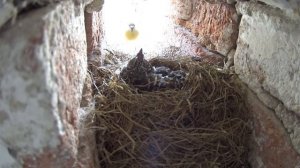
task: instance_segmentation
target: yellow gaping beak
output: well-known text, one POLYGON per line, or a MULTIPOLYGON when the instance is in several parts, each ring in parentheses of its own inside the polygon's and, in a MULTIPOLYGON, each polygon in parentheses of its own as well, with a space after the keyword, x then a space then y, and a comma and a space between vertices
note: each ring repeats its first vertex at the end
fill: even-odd
POLYGON ((131 24, 129 25, 130 29, 125 32, 125 36, 127 40, 134 40, 138 37, 139 33, 135 28, 135 25, 133 24, 131 24))

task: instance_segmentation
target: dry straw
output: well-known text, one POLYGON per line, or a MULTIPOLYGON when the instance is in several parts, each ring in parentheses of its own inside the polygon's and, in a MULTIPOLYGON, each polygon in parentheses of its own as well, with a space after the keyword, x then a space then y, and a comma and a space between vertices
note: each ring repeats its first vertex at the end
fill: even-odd
POLYGON ((239 83, 237 79, 236 75, 219 71, 216 67, 204 65, 189 59, 171 60, 157 58, 150 61, 154 66, 167 66, 174 70, 181 69, 189 73, 183 88, 173 89, 166 89, 152 92, 140 91, 131 86, 129 86, 108 70, 103 68, 98 68, 94 75, 96 90, 96 110, 90 114, 94 116, 93 127, 98 128, 96 132, 96 138, 100 167, 118 168, 123 167, 184 168, 199 167, 208 168, 212 167, 215 168, 228 167, 233 168, 248 167, 247 162, 247 139, 249 135, 249 129, 247 125, 247 114, 242 97, 239 83))

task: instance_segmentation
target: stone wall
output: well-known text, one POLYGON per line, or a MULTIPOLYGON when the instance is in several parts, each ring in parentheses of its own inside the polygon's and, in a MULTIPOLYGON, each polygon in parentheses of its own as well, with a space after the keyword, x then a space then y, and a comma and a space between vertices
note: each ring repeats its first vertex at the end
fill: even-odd
MULTIPOLYGON (((249 111, 252 115, 252 122, 253 130, 252 137, 250 140, 250 146, 249 161, 253 168, 285 168, 289 167, 292 168, 298 168, 300 165, 300 158, 299 154, 295 149, 291 141, 287 130, 283 127, 282 123, 278 118, 274 112, 274 111, 264 104, 254 92, 248 89, 247 96, 247 104, 249 108, 249 111)), ((285 115, 289 115, 288 113, 285 115)))
POLYGON ((88 56, 91 56, 94 50, 100 50, 100 41, 103 37, 102 22, 102 13, 101 11, 104 1, 98 0, 97 1, 93 1, 93 3, 87 5, 84 15, 85 15, 85 22, 87 41, 87 50, 88 56), (99 9, 98 5, 100 5, 101 8, 99 9), (101 3, 99 4, 95 3, 96 2, 101 3), (97 6, 95 8, 94 4, 95 5, 97 6))
MULTIPOLYGON (((78 124, 79 118, 80 105, 87 104, 81 102, 83 85, 87 80, 85 90, 89 90, 91 83, 86 73, 87 67, 87 55, 99 56, 97 44, 101 38, 100 20, 102 0, 97 0, 87 6, 88 12, 84 12, 85 5, 91 1, 75 0, 45 0, 41 1, 29 0, 13 4, 11 0, 1 0, 0 5, 0 155, 0 168, 39 167, 83 167, 97 167, 94 143, 94 133, 78 124)), ((224 55, 234 56, 234 67, 240 78, 248 86, 247 102, 253 121, 253 136, 251 142, 251 151, 249 159, 254 168, 272 167, 300 167, 300 54, 300 2, 296 0, 285 1, 281 0, 242 1, 226 0, 172 0, 177 6, 177 22, 190 29, 198 37, 199 43, 224 55)), ((89 93, 83 93, 90 98, 89 93)))
POLYGON ((173 0, 177 13, 175 17, 177 22, 181 25, 189 29, 198 37, 199 43, 203 46, 208 48, 212 50, 215 50, 224 55, 227 55, 230 51, 236 47, 236 41, 238 33, 238 23, 239 19, 234 5, 227 4, 223 1, 216 1, 218 0, 212 2, 207 0, 173 0))
MULTIPOLYGON (((237 1, 233 0, 203 0, 198 1, 190 0, 173 0, 178 10, 176 18, 178 23, 190 29, 198 38, 202 45, 228 56, 228 62, 234 61, 234 68, 241 79, 252 91, 249 90, 247 96, 247 102, 253 121, 253 136, 250 145, 251 146, 250 161, 253 167, 257 168, 268 167, 300 167, 300 70, 300 28, 300 1, 296 0, 284 1, 286 0, 267 0, 251 1, 241 0, 237 1)), ((226 68, 231 65, 231 63, 227 63, 226 68)))
POLYGON ((254 154, 255 160, 258 167, 273 167, 280 162, 282 158, 294 158, 293 161, 285 161, 285 166, 278 164, 282 167, 300 167, 300 85, 300 40, 300 17, 295 9, 299 9, 299 2, 297 8, 288 6, 275 9, 285 1, 264 1, 268 4, 260 4, 252 2, 241 2, 236 5, 238 10, 242 15, 240 26, 236 52, 234 58, 235 70, 243 81, 251 88, 266 107, 257 109, 254 105, 250 106, 252 111, 256 109, 262 111, 259 113, 254 111, 255 120, 254 127, 254 140, 257 147, 255 152, 261 154, 254 154), (276 149, 276 153, 268 149, 276 149), (276 122, 275 126, 269 123, 276 122), (276 132, 276 134, 270 134, 270 132, 276 132), (279 157, 274 154, 280 154, 279 157), (266 118, 273 118, 267 120, 266 118), (271 156, 265 157, 269 154, 271 156), (270 6, 274 4, 278 5, 270 6))
POLYGON ((62 167, 69 168, 73 166, 76 160, 78 141, 78 114, 82 93, 83 85, 86 77, 87 67, 87 44, 84 17, 84 7, 89 1, 74 0, 56 1, 47 1, 23 1, 22 4, 13 4, 12 1, 0 1, 0 65, 0 168, 22 167, 35 168, 41 167, 46 168, 58 168, 62 167), (19 12, 18 17, 14 16, 19 12))

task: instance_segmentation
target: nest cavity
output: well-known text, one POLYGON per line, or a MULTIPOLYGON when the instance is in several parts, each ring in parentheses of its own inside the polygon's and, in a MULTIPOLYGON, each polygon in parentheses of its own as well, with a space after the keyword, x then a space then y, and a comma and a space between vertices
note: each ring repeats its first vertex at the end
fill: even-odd
POLYGON ((205 65, 190 59, 169 60, 157 58, 149 61, 156 66, 165 66, 175 70, 180 69, 188 73, 182 88, 168 89, 156 91, 141 91, 127 84, 115 74, 109 70, 102 67, 97 68, 94 76, 96 92, 95 97, 95 109, 91 114, 93 117, 93 128, 97 128, 96 135, 96 140, 100 167, 118 168, 123 167, 163 168, 167 167, 174 168, 200 167, 207 168, 211 167, 216 168, 228 167, 233 168, 248 167, 247 160, 247 139, 250 133, 247 122, 247 113, 242 96, 239 81, 236 75, 220 71, 217 67, 205 65))

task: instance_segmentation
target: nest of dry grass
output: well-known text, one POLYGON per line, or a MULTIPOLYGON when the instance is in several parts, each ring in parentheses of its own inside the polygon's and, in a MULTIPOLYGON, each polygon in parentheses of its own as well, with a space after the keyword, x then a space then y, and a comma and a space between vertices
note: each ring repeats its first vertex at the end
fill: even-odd
POLYGON ((141 92, 134 88, 129 86, 107 69, 99 68, 97 70, 98 74, 94 74, 96 81, 97 90, 96 99, 96 110, 90 114, 94 116, 93 126, 97 128, 96 139, 100 167, 118 168, 123 167, 153 167, 157 168, 161 167, 180 168, 194 167, 215 168, 227 167, 234 168, 247 167, 247 139, 249 135, 249 129, 247 125, 247 112, 242 97, 239 83, 235 75, 222 72, 211 66, 207 66, 197 62, 185 59, 175 61, 163 59, 154 59, 150 61, 154 66, 163 65, 175 69, 182 69, 189 73, 183 87, 179 89, 173 89, 150 92, 141 92))

